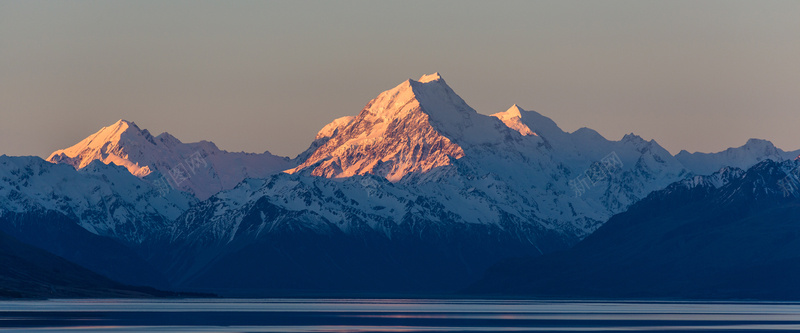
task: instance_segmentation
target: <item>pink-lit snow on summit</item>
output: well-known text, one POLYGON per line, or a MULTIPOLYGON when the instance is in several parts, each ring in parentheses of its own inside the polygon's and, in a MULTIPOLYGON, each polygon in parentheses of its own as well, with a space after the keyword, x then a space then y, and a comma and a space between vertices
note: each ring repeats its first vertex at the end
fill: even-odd
POLYGON ((533 135, 538 135, 521 121, 521 109, 515 104, 506 111, 492 114, 492 116, 496 117, 502 121, 508 127, 517 131, 524 136, 533 135))
MULTIPOLYGON (((629 134, 619 141, 609 141, 592 129, 582 128, 572 133, 565 132, 551 119, 534 111, 526 111, 515 104, 507 110, 489 116, 478 113, 451 89, 438 72, 413 80, 409 79, 371 99, 358 115, 338 118, 321 129, 308 149, 292 160, 270 154, 232 153, 221 150, 211 142, 184 143, 166 132, 155 137, 134 123, 120 120, 68 148, 56 151, 47 158, 49 162, 69 164, 80 170, 95 161, 123 166, 132 174, 150 181, 157 176, 166 179, 175 188, 193 193, 198 199, 205 199, 222 190, 232 189, 246 178, 263 178, 282 171, 331 178, 345 178, 357 175, 373 174, 396 182, 411 174, 423 175, 433 170, 449 170, 457 159, 460 166, 482 170, 499 179, 513 179, 513 184, 526 190, 543 189, 557 198, 550 209, 555 216, 567 211, 597 211, 584 201, 589 195, 572 204, 559 198, 572 191, 564 177, 576 177, 596 161, 613 152, 619 156, 626 168, 636 166, 652 178, 642 182, 632 177, 617 199, 602 192, 591 194, 613 211, 690 171, 699 174, 708 174, 727 164, 744 168, 766 158, 779 160, 797 157, 798 152, 783 152, 765 141, 751 140, 744 146, 713 154, 681 153, 674 157, 656 143, 629 134), (179 170, 193 157, 202 159, 202 168, 192 169, 187 178, 176 182, 171 171, 179 170)), ((541 198, 545 194, 535 193, 530 198, 541 198)))
POLYGON ((437 167, 450 164, 451 160, 464 156, 463 149, 441 133, 431 124, 432 118, 431 112, 436 112, 438 116, 445 112, 453 113, 451 100, 461 99, 447 87, 440 75, 436 73, 421 77, 419 81, 407 80, 394 88, 384 92, 368 103, 364 109, 354 118, 340 118, 323 128, 317 136, 318 139, 332 135, 328 141, 318 148, 301 164, 286 172, 293 173, 308 169, 312 175, 333 178, 349 177, 354 175, 371 174, 379 175, 395 182, 407 174, 414 172, 425 172, 437 167), (421 101, 421 94, 427 99, 441 101, 441 105, 427 105, 421 101))
MULTIPOLYGON (((127 168, 134 176, 143 177, 153 172, 147 165, 142 165, 129 159, 129 154, 141 155, 140 147, 141 143, 154 140, 150 132, 140 130, 135 123, 124 120, 119 120, 113 124, 105 127, 71 147, 53 152, 47 159, 48 161, 69 164, 78 169, 85 167, 94 160, 99 160, 106 164, 112 163, 127 168)), ((135 161, 141 159, 134 157, 135 161)))
POLYGON ((138 177, 145 177, 158 170, 165 181, 174 188, 190 192, 202 200, 222 190, 231 189, 247 177, 265 177, 293 166, 294 161, 265 152, 261 154, 238 152, 229 152, 219 149, 213 142, 203 141, 192 143, 184 143, 166 132, 154 137, 147 130, 140 129, 135 123, 124 120, 120 120, 70 147, 54 152, 46 159, 51 162, 68 164, 78 169, 84 168, 93 161, 98 160, 106 164, 113 163, 126 168, 132 174, 138 177), (193 166, 188 165, 192 160, 198 164, 193 166))

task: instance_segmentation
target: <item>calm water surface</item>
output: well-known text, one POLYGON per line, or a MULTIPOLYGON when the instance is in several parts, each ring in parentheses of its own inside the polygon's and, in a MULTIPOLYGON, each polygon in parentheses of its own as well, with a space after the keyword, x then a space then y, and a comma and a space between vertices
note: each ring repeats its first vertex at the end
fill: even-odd
POLYGON ((211 299, 161 300, 98 299, 86 300, 0 301, 0 332, 19 331, 54 332, 63 331, 85 332, 334 332, 466 332, 621 331, 685 332, 690 331, 759 331, 800 330, 800 303, 664 302, 485 300, 383 299, 211 299))

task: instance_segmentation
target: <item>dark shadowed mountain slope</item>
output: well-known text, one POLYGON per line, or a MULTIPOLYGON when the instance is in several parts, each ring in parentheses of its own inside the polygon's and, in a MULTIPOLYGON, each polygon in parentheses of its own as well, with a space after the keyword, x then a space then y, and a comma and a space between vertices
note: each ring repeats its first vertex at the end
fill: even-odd
POLYGON ((4 233, 0 232, 0 298, 27 298, 102 297, 152 297, 164 294, 153 289, 129 287, 113 281, 100 275, 41 249, 25 244, 4 233))
POLYGON ((126 246, 115 239, 94 234, 81 227, 76 221, 58 212, 37 210, 21 213, 7 213, 0 215, 0 230, 25 243, 45 250, 104 276, 125 284, 149 286, 157 288, 168 289, 169 285, 165 276, 152 267, 144 258, 148 250, 143 246, 137 250, 126 246))
POLYGON ((663 190, 655 192, 631 207, 627 212, 616 215, 593 234, 570 250, 533 259, 509 260, 492 268, 482 281, 470 288, 468 292, 525 295, 544 297, 602 297, 625 298, 634 297, 800 299, 800 225, 800 202, 793 196, 786 196, 781 184, 786 178, 786 172, 796 167, 795 162, 764 161, 744 172, 739 169, 726 169, 709 177, 699 177, 674 184, 663 190))

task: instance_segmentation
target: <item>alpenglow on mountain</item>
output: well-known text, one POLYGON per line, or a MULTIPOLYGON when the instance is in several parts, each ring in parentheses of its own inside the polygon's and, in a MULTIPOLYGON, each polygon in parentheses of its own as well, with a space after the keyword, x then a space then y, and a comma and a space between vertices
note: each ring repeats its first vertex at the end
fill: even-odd
POLYGON ((53 152, 47 159, 49 162, 70 164, 79 170, 97 159, 106 164, 113 163, 124 167, 137 177, 147 177, 156 171, 169 186, 192 193, 201 199, 205 199, 221 190, 230 189, 247 177, 265 177, 291 167, 294 163, 287 158, 272 155, 268 151, 261 154, 243 153, 233 153, 221 150, 212 142, 184 143, 166 132, 154 137, 146 130, 140 129, 135 123, 124 120, 120 120, 115 123, 102 129, 71 147, 53 152))
POLYGON ((770 148, 756 140, 722 153, 672 155, 654 141, 630 134, 615 142, 586 127, 567 133, 548 117, 515 105, 490 116, 476 112, 437 73, 405 81, 368 102, 360 112, 337 119, 321 129, 305 152, 292 159, 265 154, 228 153, 209 142, 183 143, 166 133, 156 136, 123 119, 71 147, 53 153, 47 161, 28 157, 5 157, 0 164, 1 231, 125 283, 244 296, 269 295, 296 292, 452 292, 477 281, 488 267, 508 257, 535 256, 567 249, 595 231, 614 214, 620 213, 652 192, 684 179, 729 165, 745 168, 765 159, 791 159, 798 154, 770 148))
POLYGON ((311 175, 340 178, 366 174, 375 174, 396 182, 411 172, 427 172, 437 167, 450 165, 452 160, 464 157, 464 152, 461 147, 435 129, 431 122, 443 121, 443 117, 458 117, 458 111, 469 108, 466 103, 447 87, 439 74, 425 75, 418 81, 407 80, 396 87, 382 93, 368 104, 356 117, 341 118, 326 126, 317 136, 318 145, 304 162, 288 172, 292 173, 305 169, 311 169, 311 175), (426 97, 422 90, 427 83, 427 92, 435 97, 445 97, 449 103, 443 103, 437 108, 422 108, 426 97))
MULTIPOLYGON (((167 267, 168 275, 177 277, 182 286, 194 289, 264 288, 263 283, 282 290, 314 285, 321 289, 386 291, 437 290, 457 288, 480 275, 484 269, 500 258, 524 254, 534 255, 567 248, 592 231, 607 218, 644 195, 686 175, 686 171, 665 149, 631 134, 619 142, 606 140, 588 128, 571 134, 561 131, 552 121, 532 111, 517 110, 519 121, 543 135, 524 135, 496 117, 479 114, 460 98, 437 73, 406 81, 372 100, 356 117, 339 119, 322 130, 297 167, 264 180, 247 180, 231 191, 224 191, 191 208, 177 220, 170 247, 195 249, 192 265, 167 267), (606 157, 615 161, 602 181, 597 179, 578 196, 569 183, 590 168, 597 168, 606 157), (247 278, 238 280, 226 278, 229 271, 248 271, 247 278), (324 282, 309 277, 325 274, 324 282)), ((185 256, 185 249, 173 257, 185 256)))

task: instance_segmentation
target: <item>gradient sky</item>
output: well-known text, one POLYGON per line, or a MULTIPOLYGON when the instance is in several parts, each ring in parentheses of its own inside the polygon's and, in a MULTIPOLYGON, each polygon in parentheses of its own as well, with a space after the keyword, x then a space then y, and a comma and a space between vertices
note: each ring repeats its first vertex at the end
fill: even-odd
POLYGON ((611 140, 631 132, 656 141, 675 154, 681 149, 709 152, 743 144, 750 137, 767 139, 786 150, 800 148, 800 21, 800 1, 436 1, 318 1, 312 2, 222 1, 0 1, 0 154, 43 156, 72 144, 121 118, 133 121, 155 134, 167 131, 185 142, 207 139, 230 151, 271 152, 292 157, 307 148, 318 130, 336 117, 357 114, 369 100, 406 79, 437 71, 474 108, 485 115, 503 110, 515 103, 550 117, 567 131, 589 126, 611 140))

